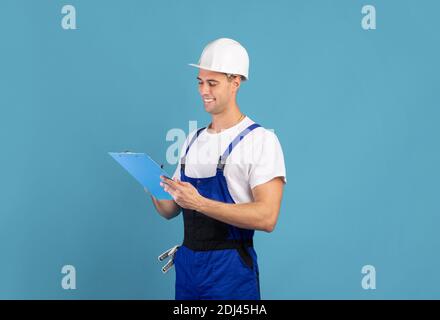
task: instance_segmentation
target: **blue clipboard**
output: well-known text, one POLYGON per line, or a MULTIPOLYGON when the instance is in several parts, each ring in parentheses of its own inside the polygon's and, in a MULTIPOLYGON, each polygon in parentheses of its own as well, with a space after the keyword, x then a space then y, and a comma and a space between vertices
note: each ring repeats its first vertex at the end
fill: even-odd
POLYGON ((125 152, 121 153, 113 152, 108 153, 143 186, 156 198, 162 200, 172 200, 171 195, 164 191, 160 184, 161 180, 160 175, 170 177, 160 166, 145 153, 139 153, 125 152))

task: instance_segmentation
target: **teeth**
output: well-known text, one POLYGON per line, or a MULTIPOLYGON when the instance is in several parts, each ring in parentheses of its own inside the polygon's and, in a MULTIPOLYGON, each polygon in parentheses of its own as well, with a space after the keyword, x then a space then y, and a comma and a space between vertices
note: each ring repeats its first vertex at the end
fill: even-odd
POLYGON ((210 102, 214 101, 214 99, 204 99, 205 102, 210 102))

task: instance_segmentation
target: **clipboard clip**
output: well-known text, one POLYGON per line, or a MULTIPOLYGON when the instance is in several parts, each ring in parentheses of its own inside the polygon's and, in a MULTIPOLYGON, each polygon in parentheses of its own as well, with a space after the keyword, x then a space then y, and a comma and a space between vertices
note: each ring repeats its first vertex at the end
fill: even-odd
POLYGON ((136 154, 136 153, 129 150, 125 150, 125 151, 121 153, 128 154, 134 154, 135 157, 138 157, 139 155, 140 154, 136 154))

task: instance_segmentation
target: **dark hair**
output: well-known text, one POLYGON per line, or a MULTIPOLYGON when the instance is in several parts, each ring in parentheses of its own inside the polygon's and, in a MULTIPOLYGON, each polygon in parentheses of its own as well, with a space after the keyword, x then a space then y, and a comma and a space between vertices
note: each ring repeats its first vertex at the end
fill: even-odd
POLYGON ((241 79, 241 81, 245 81, 247 79, 244 76, 240 75, 225 73, 226 76, 228 81, 230 81, 228 82, 232 81, 232 79, 236 77, 240 77, 241 79))

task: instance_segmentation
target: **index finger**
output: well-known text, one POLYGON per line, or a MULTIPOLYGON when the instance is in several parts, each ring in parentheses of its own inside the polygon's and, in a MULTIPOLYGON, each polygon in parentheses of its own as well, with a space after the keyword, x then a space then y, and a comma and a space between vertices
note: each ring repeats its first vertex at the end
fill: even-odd
POLYGON ((174 180, 162 175, 163 176, 160 176, 163 182, 169 185, 175 189, 177 189, 179 186, 179 184, 175 181, 174 180))

